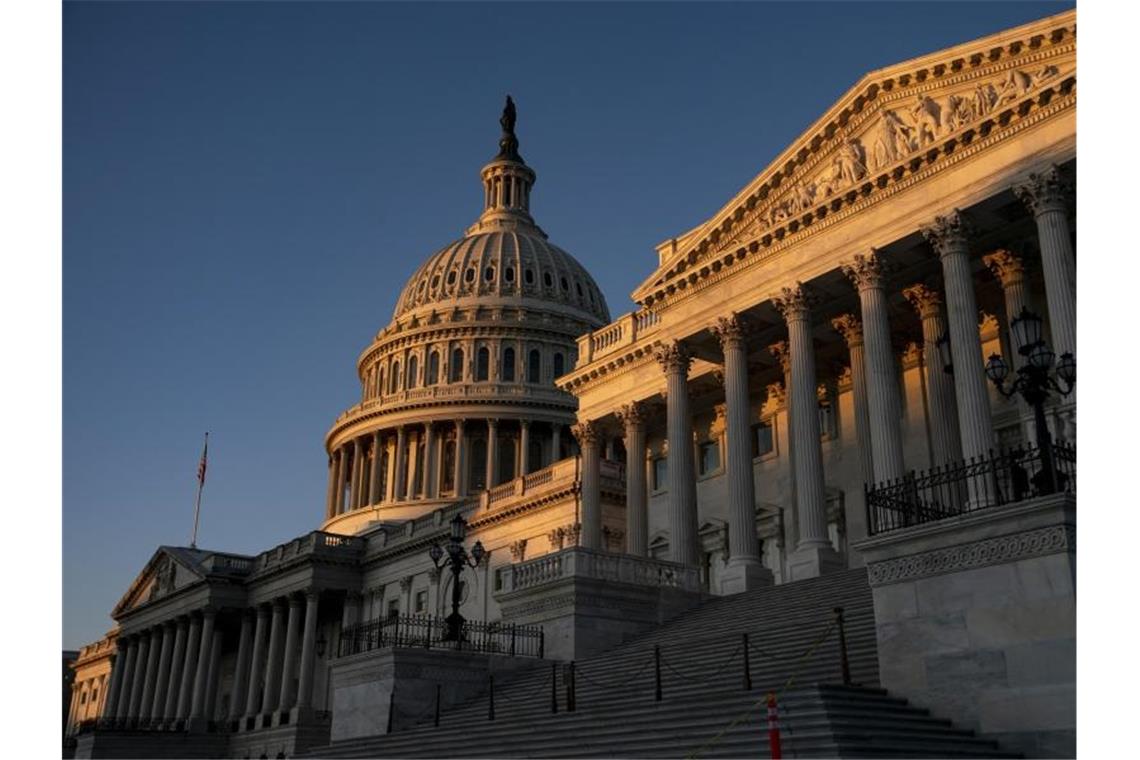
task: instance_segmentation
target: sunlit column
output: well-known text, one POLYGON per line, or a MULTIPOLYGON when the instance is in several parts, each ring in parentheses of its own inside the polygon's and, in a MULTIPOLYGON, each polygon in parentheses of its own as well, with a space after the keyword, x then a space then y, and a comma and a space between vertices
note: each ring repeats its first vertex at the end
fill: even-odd
POLYGON ((315 653, 315 647, 318 619, 319 597, 319 589, 309 588, 306 592, 306 607, 301 650, 299 684, 296 705, 299 709, 306 709, 311 707, 314 675, 315 653))
POLYGON ((369 496, 369 504, 374 505, 380 503, 383 497, 380 492, 381 476, 381 468, 383 464, 383 442, 380 430, 375 430, 372 436, 372 455, 370 475, 369 496))
POLYGON ((641 557, 648 556, 648 492, 646 478, 646 408, 641 402, 633 402, 622 406, 616 413, 623 426, 625 447, 627 455, 626 476, 626 539, 627 553, 641 557))
POLYGON ((720 342, 724 358, 726 449, 725 476, 728 482, 729 557, 722 589, 724 593, 737 593, 771 583, 771 574, 761 565, 759 541, 756 534, 755 493, 751 446, 751 434, 747 355, 745 344, 745 327, 739 315, 731 314, 718 320, 711 330, 720 342))
POLYGON ((328 485, 326 499, 326 520, 332 519, 335 515, 334 506, 334 496, 336 488, 336 453, 334 452, 329 456, 328 465, 328 485))
MULTIPOLYGON (((781 512, 784 523, 784 536, 787 546, 792 547, 789 552, 793 550, 799 535, 797 508, 798 500, 795 475, 796 465, 795 436, 791 433, 794 429, 792 395, 791 353, 789 341, 781 340, 768 346, 768 351, 778 361, 782 374, 782 387, 785 423, 787 430, 787 454, 789 478, 787 498, 790 509, 781 512)), ((870 452, 869 437, 867 441, 867 451, 870 452)), ((868 452, 868 463, 871 458, 868 452)), ((868 473, 872 472, 869 468, 868 473)))
POLYGON ((362 440, 359 436, 353 440, 352 475, 352 480, 350 498, 350 509, 355 510, 362 506, 362 495, 366 462, 362 440))
POLYGON ((1027 182, 1014 188, 1014 192, 1026 205, 1036 219, 1041 254, 1053 348, 1057 355, 1067 352, 1075 353, 1076 293, 1076 281, 1075 258, 1067 215, 1067 202, 1072 192, 1071 184, 1056 165, 1043 172, 1031 174, 1027 182))
POLYGON ((189 625, 188 617, 179 617, 176 622, 177 628, 171 658, 170 673, 168 678, 162 715, 163 721, 176 719, 182 680, 189 625))
POLYGON ((251 717, 259 714, 262 706, 262 681, 266 660, 266 645, 267 631, 271 609, 269 605, 264 604, 257 606, 257 614, 256 621, 246 694, 245 715, 251 717))
POLYGON ((422 469, 423 473, 423 496, 427 499, 435 499, 438 495, 438 483, 439 479, 437 469, 437 438, 433 423, 429 421, 424 423, 424 449, 422 469))
MULTIPOLYGON (((1026 275, 1022 259, 1010 251, 1004 249, 1000 249, 983 256, 983 262, 990 271, 999 281, 1003 290, 1005 313, 1008 327, 1012 326, 1012 322, 1019 316, 1023 309, 1032 309, 1029 298, 1026 275)), ((1018 394, 1015 401, 1026 432, 1027 440, 1034 440, 1032 433, 1032 412, 1022 396, 1018 394)), ((1015 347, 1011 346, 1012 350, 1008 363, 1015 372, 1025 363, 1025 358, 1017 352, 1015 347)))
POLYGON ((875 251, 866 256, 856 254, 850 262, 842 266, 842 270, 857 288, 860 297, 866 356, 866 388, 870 426, 874 479, 878 482, 894 480, 901 477, 905 470, 900 427, 901 413, 898 370, 891 344, 883 261, 875 251))
POLYGON ((334 493, 333 512, 334 516, 341 514, 344 510, 346 473, 347 463, 347 453, 345 447, 341 446, 336 453, 336 485, 334 493))
POLYGON ((116 718, 119 697, 122 687, 122 673, 125 667, 126 651, 124 642, 117 639, 115 652, 111 658, 111 681, 105 705, 104 716, 108 718, 116 718))
POLYGON ((465 420, 461 419, 456 419, 455 424, 456 447, 455 449, 453 481, 456 499, 466 494, 466 489, 463 480, 463 474, 465 471, 466 449, 466 443, 464 435, 465 420))
POLYGON ((954 382, 963 456, 968 457, 982 457, 991 449, 993 432, 989 397, 986 389, 981 344, 977 321, 978 312, 969 253, 970 222, 956 210, 945 217, 937 217, 932 225, 923 229, 922 233, 941 258, 946 294, 954 382))
POLYGON ((670 535, 671 560, 686 565, 697 566, 699 557, 696 490, 692 428, 687 377, 691 359, 683 345, 675 341, 657 348, 655 356, 666 374, 668 462, 668 482, 667 511, 670 535))
POLYGON ((551 447, 550 460, 549 464, 553 464, 561 459, 561 435, 562 425, 558 423, 552 423, 551 430, 551 447))
POLYGON ((232 722, 239 720, 242 716, 247 696, 247 690, 249 685, 251 652, 253 645, 253 631, 255 620, 253 610, 246 609, 241 612, 241 625, 237 657, 233 673, 233 687, 231 697, 229 718, 232 722))
POLYGON ((211 649, 213 642, 216 611, 211 609, 204 609, 203 614, 203 623, 198 656, 195 671, 190 718, 201 718, 205 716, 205 707, 207 684, 210 662, 211 649))
POLYGON ((530 472, 529 451, 529 430, 530 424, 528 420, 520 420, 520 426, 519 449, 519 463, 517 476, 521 477, 526 475, 530 472))
POLYGON ((864 347, 862 323, 854 314, 845 314, 832 319, 831 324, 843 337, 848 348, 852 382, 855 430, 859 456, 861 480, 866 484, 874 481, 874 475, 864 360, 864 347))
POLYGON ((794 440, 797 517, 799 537, 795 552, 790 559, 790 569, 793 580, 818 576, 841 567, 842 563, 831 546, 828 537, 820 434, 814 349, 811 330, 811 311, 810 296, 798 282, 794 288, 782 288, 782 294, 773 301, 787 323, 791 369, 791 436, 794 440))
POLYGON ((485 484, 488 489, 496 485, 498 445, 497 436, 497 426, 498 420, 493 418, 486 419, 487 429, 486 468, 485 484))
POLYGON ((924 364, 930 411, 929 421, 934 463, 940 466, 959 461, 962 455, 953 377, 944 370, 937 342, 947 333, 942 311, 942 296, 922 283, 903 289, 902 294, 916 309, 922 326, 924 345, 924 364))
POLYGON ((572 427, 572 433, 578 442, 581 453, 581 523, 580 546, 587 549, 603 550, 601 508, 599 431, 595 423, 585 420, 572 427))
POLYGON ((395 475, 396 483, 395 500, 400 501, 407 499, 407 483, 408 479, 407 466, 407 432, 405 426, 401 425, 397 427, 396 456, 396 470, 395 475))

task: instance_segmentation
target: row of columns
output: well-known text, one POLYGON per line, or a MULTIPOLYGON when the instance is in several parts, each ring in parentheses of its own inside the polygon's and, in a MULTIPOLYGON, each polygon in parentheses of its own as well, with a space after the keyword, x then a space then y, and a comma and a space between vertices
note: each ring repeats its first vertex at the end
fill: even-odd
POLYGON ((85 720, 102 716, 107 698, 107 677, 105 674, 72 683, 72 695, 69 708, 67 727, 68 734, 73 733, 77 725, 85 720))
POLYGON ((222 645, 222 632, 215 630, 216 612, 210 608, 157 625, 137 634, 120 637, 104 716, 136 725, 147 725, 204 718, 212 713, 217 681, 217 671, 222 645))
MULTIPOLYGON (((940 259, 947 315, 943 317, 943 296, 922 282, 901 290, 919 314, 923 332, 927 381, 931 399, 931 431, 936 464, 985 455, 992 446, 993 428, 984 372, 970 251, 971 224, 957 209, 921 230, 940 259), (948 334, 954 375, 943 373, 937 343, 948 334)), ((855 402, 855 424, 865 481, 893 480, 904 475, 900 388, 890 336, 887 272, 879 253, 855 255, 841 267, 859 293, 860 315, 844 314, 831 321, 849 348, 855 402)), ((789 565, 793 579, 821 574, 841 565, 828 537, 812 331, 812 294, 799 282, 772 299, 787 326, 788 341, 771 349, 785 358, 796 519, 799 537, 789 565)), ((711 328, 724 354, 730 567, 748 568, 760 565, 755 531, 746 351, 739 316, 730 313, 711 328)), ((667 518, 672 561, 695 566, 699 554, 693 448, 675 443, 692 440, 687 378, 690 359, 683 343, 676 341, 659 347, 656 356, 666 376, 666 425, 669 450, 667 518)), ((1015 190, 1036 215, 1053 339, 1058 353, 1075 349, 1075 272, 1060 174, 1055 167, 1015 190)), ((595 422, 583 421, 573 428, 582 449, 582 546, 602 549, 598 436, 595 422)), ((627 468, 627 537, 629 552, 643 557, 647 549, 645 472, 635 466, 627 468)), ((986 263, 1001 279, 1008 310, 1015 315, 1026 302, 1023 271, 1006 251, 987 259, 986 263)), ((629 462, 641 463, 645 456, 644 409, 634 402, 616 412, 624 427, 629 462)), ((970 492, 970 500, 987 500, 985 492, 970 492)))
MULTIPOLYGON (((423 472, 422 497, 436 500, 441 494, 444 437, 429 423, 414 431, 403 425, 396 427, 394 436, 377 431, 355 438, 339 447, 330 456, 326 511, 326 520, 348 511, 386 502, 400 502, 415 497, 408 481, 409 473, 423 472), (413 435, 424 442, 424 462, 416 462, 418 446, 410 446, 413 435), (394 455, 388 457, 387 473, 383 471, 385 446, 395 437, 394 455), (386 492, 380 493, 385 482, 386 492)), ((453 440, 458 443, 452 465, 451 490, 458 498, 470 491, 465 477, 470 446, 466 431, 470 420, 458 419, 448 424, 454 425, 453 440)), ((490 486, 498 484, 498 419, 485 419, 487 439, 485 483, 490 486)), ((533 464, 530 460, 530 420, 520 420, 514 471, 521 473, 530 473, 533 464)), ((551 464, 561 457, 562 424, 551 423, 549 447, 551 464)))
POLYGON ((302 711, 312 708, 314 669, 320 591, 310 588, 304 593, 276 599, 243 612, 229 719, 237 722, 244 718, 249 728, 258 727, 257 718, 264 717, 263 725, 269 725, 270 716, 295 709, 302 711))

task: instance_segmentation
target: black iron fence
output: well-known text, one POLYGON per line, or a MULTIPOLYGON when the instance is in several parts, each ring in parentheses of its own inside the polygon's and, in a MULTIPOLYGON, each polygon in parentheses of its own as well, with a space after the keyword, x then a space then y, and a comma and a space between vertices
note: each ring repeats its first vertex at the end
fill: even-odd
POLYGON ((421 648, 428 649, 438 648, 481 653, 543 658, 544 654, 544 635, 541 626, 493 623, 468 620, 464 622, 458 640, 447 638, 448 628, 445 618, 425 615, 398 615, 350 626, 341 632, 338 653, 341 657, 385 647, 421 648))
POLYGON ((901 478, 865 487, 865 500, 869 535, 875 535, 1057 492, 1076 493, 1076 447, 1066 443, 1053 443, 1051 460, 1035 447, 1023 446, 970 459, 921 472, 912 472, 901 478), (1049 478, 1050 466, 1055 477, 1049 478))

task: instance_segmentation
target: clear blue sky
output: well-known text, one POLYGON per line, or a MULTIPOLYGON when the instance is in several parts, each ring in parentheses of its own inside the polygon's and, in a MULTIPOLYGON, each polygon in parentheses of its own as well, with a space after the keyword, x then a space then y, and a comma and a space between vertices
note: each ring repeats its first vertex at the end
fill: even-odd
POLYGON ((327 473, 322 437, 337 414, 359 398, 354 359, 390 315, 400 287, 424 257, 460 235, 481 209, 478 169, 496 153, 503 96, 510 91, 517 103, 521 152, 538 174, 532 209, 543 228, 592 272, 616 316, 629 309, 628 292, 653 269, 655 244, 695 225, 722 205, 866 71, 1073 7, 1064 3, 601 4, 128 3, 69 3, 64 8, 64 470, 64 646, 89 643, 112 626, 108 613, 158 545, 188 543, 202 432, 211 431, 211 453, 199 545, 253 554, 315 528, 322 517, 327 473))

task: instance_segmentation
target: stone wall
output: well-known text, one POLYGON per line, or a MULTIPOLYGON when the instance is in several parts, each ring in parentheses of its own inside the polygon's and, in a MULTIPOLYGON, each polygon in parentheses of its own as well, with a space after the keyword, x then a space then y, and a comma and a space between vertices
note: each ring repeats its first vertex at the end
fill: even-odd
POLYGON ((868 539, 856 545, 868 565, 874 599, 882 686, 924 708, 1030 757, 1074 757, 1076 752, 1076 675, 1075 498, 1068 494, 1040 498, 868 539))

